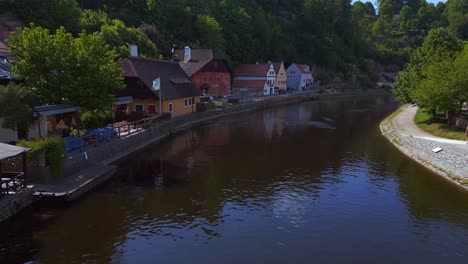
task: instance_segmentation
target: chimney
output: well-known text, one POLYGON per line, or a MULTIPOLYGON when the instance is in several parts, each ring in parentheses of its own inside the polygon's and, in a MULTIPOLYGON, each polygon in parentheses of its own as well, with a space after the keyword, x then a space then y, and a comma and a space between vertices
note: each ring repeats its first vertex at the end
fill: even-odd
POLYGON ((133 44, 131 45, 130 46, 130 56, 134 57, 138 57, 138 49, 137 45, 133 44))
POLYGON ((188 63, 191 59, 191 48, 189 46, 185 46, 184 57, 184 63, 188 63))

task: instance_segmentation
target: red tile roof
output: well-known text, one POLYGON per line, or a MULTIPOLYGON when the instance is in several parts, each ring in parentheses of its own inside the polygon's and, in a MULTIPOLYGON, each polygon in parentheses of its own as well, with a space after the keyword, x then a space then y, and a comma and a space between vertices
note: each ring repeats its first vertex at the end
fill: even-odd
POLYGON ((270 64, 266 63, 262 64, 240 64, 235 67, 233 72, 234 76, 262 76, 262 77, 266 76, 268 71, 270 67, 270 64))
POLYGON ((299 69, 300 69, 303 74, 311 74, 311 71, 309 66, 305 64, 296 64, 299 69), (309 71, 306 71, 307 70, 309 71))
POLYGON ((259 88, 263 89, 266 82, 266 80, 234 80, 233 83, 232 87, 237 88, 259 88))

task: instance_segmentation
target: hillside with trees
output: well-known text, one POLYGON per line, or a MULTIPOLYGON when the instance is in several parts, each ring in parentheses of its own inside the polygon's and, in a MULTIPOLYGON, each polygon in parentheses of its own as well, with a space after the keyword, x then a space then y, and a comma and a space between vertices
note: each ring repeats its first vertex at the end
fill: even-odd
POLYGON ((142 56, 170 58, 172 46, 181 47, 188 44, 194 47, 212 47, 232 64, 251 63, 268 60, 305 63, 319 66, 330 74, 318 74, 323 83, 329 82, 337 75, 341 81, 371 86, 378 78, 373 72, 384 71, 385 66, 393 65, 393 71, 401 69, 410 59, 410 54, 422 44, 425 37, 432 28, 445 27, 462 40, 468 37, 467 2, 463 0, 449 0, 445 3, 431 4, 424 0, 377 0, 377 8, 370 2, 356 2, 352 5, 351 0, 175 0, 168 1, 164 0, 11 0, 3 4, 5 8, 13 10, 25 25, 33 24, 49 29, 52 33, 61 26, 76 36, 83 31, 90 33, 98 32, 107 44, 112 47, 122 56, 128 55, 128 43, 139 45, 142 56))

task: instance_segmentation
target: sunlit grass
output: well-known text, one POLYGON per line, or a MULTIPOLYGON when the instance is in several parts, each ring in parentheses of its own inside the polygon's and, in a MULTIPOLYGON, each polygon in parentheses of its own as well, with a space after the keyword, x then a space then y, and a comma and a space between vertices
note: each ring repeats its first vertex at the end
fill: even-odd
POLYGON ((424 109, 419 108, 415 116, 414 120, 417 126, 423 130, 435 136, 441 137, 449 139, 462 140, 466 139, 464 130, 453 126, 451 128, 447 125, 445 120, 439 118, 434 121, 431 120, 431 115, 424 110, 424 109))

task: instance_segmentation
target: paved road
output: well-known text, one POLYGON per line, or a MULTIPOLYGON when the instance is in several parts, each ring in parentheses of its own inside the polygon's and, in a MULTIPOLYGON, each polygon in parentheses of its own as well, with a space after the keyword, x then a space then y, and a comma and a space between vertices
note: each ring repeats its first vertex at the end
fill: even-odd
POLYGON ((414 117, 418 108, 410 105, 403 107, 401 112, 393 119, 394 125, 399 129, 401 133, 406 135, 422 139, 451 145, 456 149, 465 152, 468 156, 468 145, 466 141, 457 140, 453 140, 437 137, 429 133, 424 131, 417 126, 414 122, 414 117))

